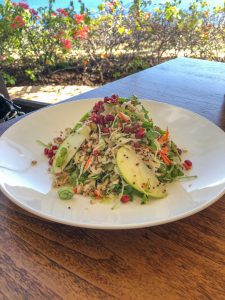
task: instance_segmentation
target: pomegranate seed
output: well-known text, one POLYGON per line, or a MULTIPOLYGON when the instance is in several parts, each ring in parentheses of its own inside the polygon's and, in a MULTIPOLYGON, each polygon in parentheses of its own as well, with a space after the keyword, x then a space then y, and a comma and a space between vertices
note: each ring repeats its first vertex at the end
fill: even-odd
POLYGON ((58 148, 58 146, 57 145, 53 145, 51 149, 53 150, 57 150, 58 148))
POLYGON ((104 125, 105 123, 105 117, 103 115, 99 115, 99 124, 104 125))
POLYGON ((189 160, 185 160, 183 163, 183 168, 184 166, 185 170, 190 170, 192 167, 192 162, 189 160))
POLYGON ((48 157, 51 158, 55 155, 54 154, 53 150, 50 149, 48 152, 48 157))
POLYGON ((118 95, 113 94, 112 97, 105 97, 104 99, 104 103, 106 103, 117 104, 118 102, 118 95))
POLYGON ((139 139, 144 137, 145 133, 145 129, 143 128, 139 128, 135 134, 135 137, 139 139))
POLYGON ((99 122, 99 116, 95 113, 93 113, 91 117, 91 119, 94 123, 98 124, 99 122))
POLYGON ((48 148, 44 148, 44 153, 47 157, 49 150, 48 148))
POLYGON ((114 99, 118 100, 118 95, 114 94, 113 93, 111 97, 113 98, 111 99, 114 99))
POLYGON ((50 158, 49 161, 49 165, 52 165, 53 163, 53 158, 50 158))
POLYGON ((103 104, 105 103, 102 101, 100 101, 96 103, 93 108, 93 112, 99 113, 104 111, 105 110, 103 104))
POLYGON ((110 100, 110 98, 108 97, 104 97, 104 103, 108 103, 110 100))
POLYGON ((192 162, 189 160, 185 160, 184 163, 188 165, 190 168, 192 166, 192 162))
POLYGON ((111 97, 111 103, 113 104, 117 104, 118 102, 118 95, 113 94, 111 97))
POLYGON ((106 115, 105 120, 108 122, 114 121, 114 116, 109 114, 110 115, 106 115))
POLYGON ((127 195, 123 195, 120 200, 121 200, 122 203, 126 203, 130 201, 130 197, 127 195))
POLYGON ((102 130, 103 133, 105 133, 109 134, 110 133, 110 129, 106 127, 103 127, 102 130))

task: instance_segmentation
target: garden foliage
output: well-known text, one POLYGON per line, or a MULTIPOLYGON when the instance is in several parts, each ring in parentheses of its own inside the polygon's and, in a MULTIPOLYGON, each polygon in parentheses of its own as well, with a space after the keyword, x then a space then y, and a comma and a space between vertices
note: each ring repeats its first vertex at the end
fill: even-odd
POLYGON ((52 74, 64 70, 70 70, 87 74, 93 83, 102 83, 112 79, 116 79, 159 63, 163 61, 180 55, 212 60, 225 61, 225 6, 211 8, 206 0, 190 0, 190 5, 185 9, 181 9, 181 0, 165 1, 161 4, 155 6, 154 1, 134 0, 129 7, 125 7, 121 0, 103 1, 95 12, 86 9, 81 0, 70 1, 70 5, 66 8, 53 9, 54 1, 50 0, 47 7, 41 7, 36 10, 30 7, 24 2, 14 2, 6 0, 0 6, 0 68, 7 83, 13 85, 20 76, 30 81, 40 81, 52 74))

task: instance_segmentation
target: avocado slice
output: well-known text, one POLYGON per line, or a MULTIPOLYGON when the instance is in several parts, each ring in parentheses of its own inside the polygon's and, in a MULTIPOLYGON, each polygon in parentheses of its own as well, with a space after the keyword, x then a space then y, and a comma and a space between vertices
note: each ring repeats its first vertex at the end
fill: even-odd
POLYGON ((52 168, 52 173, 55 174, 62 172, 68 163, 73 157, 76 153, 86 138, 88 138, 91 130, 89 126, 85 125, 83 127, 79 128, 76 132, 72 131, 69 136, 65 139, 58 149, 54 158, 52 168))
POLYGON ((162 198, 166 196, 165 187, 161 185, 160 186, 159 181, 152 171, 151 171, 137 155, 135 151, 130 148, 126 147, 121 147, 118 151, 116 157, 116 162, 120 173, 124 180, 129 184, 135 189, 142 193, 146 194, 148 196, 155 198, 162 198))

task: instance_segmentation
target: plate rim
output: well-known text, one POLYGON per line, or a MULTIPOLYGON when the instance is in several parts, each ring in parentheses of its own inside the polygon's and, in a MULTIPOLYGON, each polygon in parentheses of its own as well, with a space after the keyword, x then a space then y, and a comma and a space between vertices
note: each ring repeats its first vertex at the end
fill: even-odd
MULTIPOLYGON (((51 216, 48 214, 44 213, 25 205, 12 196, 7 190, 4 186, 4 184, 0 179, 0 189, 3 194, 15 204, 33 215, 37 216, 46 221, 48 221, 80 228, 98 229, 105 230, 122 230, 143 228, 161 225, 169 223, 183 219, 187 217, 195 214, 205 209, 216 202, 218 200, 225 194, 225 187, 217 196, 197 207, 188 211, 175 216, 169 217, 166 219, 154 221, 142 222, 137 223, 117 224, 107 224, 91 223, 89 224, 76 221, 72 221, 56 217, 51 216)), ((0 139, 5 137, 9 131, 13 130, 14 126, 15 126, 19 123, 23 123, 28 118, 32 118, 33 115, 39 113, 44 110, 49 110, 56 106, 61 106, 70 104, 74 104, 78 102, 87 101, 98 101, 103 99, 103 97, 99 97, 95 98, 89 98, 77 99, 61 103, 57 103, 53 105, 50 105, 34 112, 23 118, 8 128, 0 137, 0 139)), ((205 117, 197 113, 182 107, 168 103, 160 101, 149 99, 143 98, 138 99, 141 101, 151 102, 168 106, 178 108, 190 114, 190 113, 194 115, 198 118, 202 119, 208 123, 216 129, 223 133, 225 138, 225 132, 221 128, 211 121, 205 117)))

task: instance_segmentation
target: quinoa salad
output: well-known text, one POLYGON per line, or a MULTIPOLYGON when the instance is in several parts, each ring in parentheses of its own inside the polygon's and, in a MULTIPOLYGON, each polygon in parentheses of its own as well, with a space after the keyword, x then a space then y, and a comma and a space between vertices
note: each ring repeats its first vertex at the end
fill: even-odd
POLYGON ((57 188, 59 198, 63 200, 72 199, 76 193, 91 197, 91 203, 110 200, 116 203, 128 203, 138 198, 141 204, 146 204, 152 199, 158 199, 166 197, 168 184, 176 180, 193 178, 195 176, 188 176, 188 172, 192 167, 192 162, 188 160, 182 160, 182 150, 171 140, 168 128, 160 128, 154 124, 149 112, 136 97, 122 98, 114 94, 110 97, 106 97, 100 101, 96 102, 90 111, 86 113, 74 127, 63 130, 60 135, 47 145, 42 143, 44 147, 44 155, 48 158, 49 168, 53 178, 53 187, 57 188))

